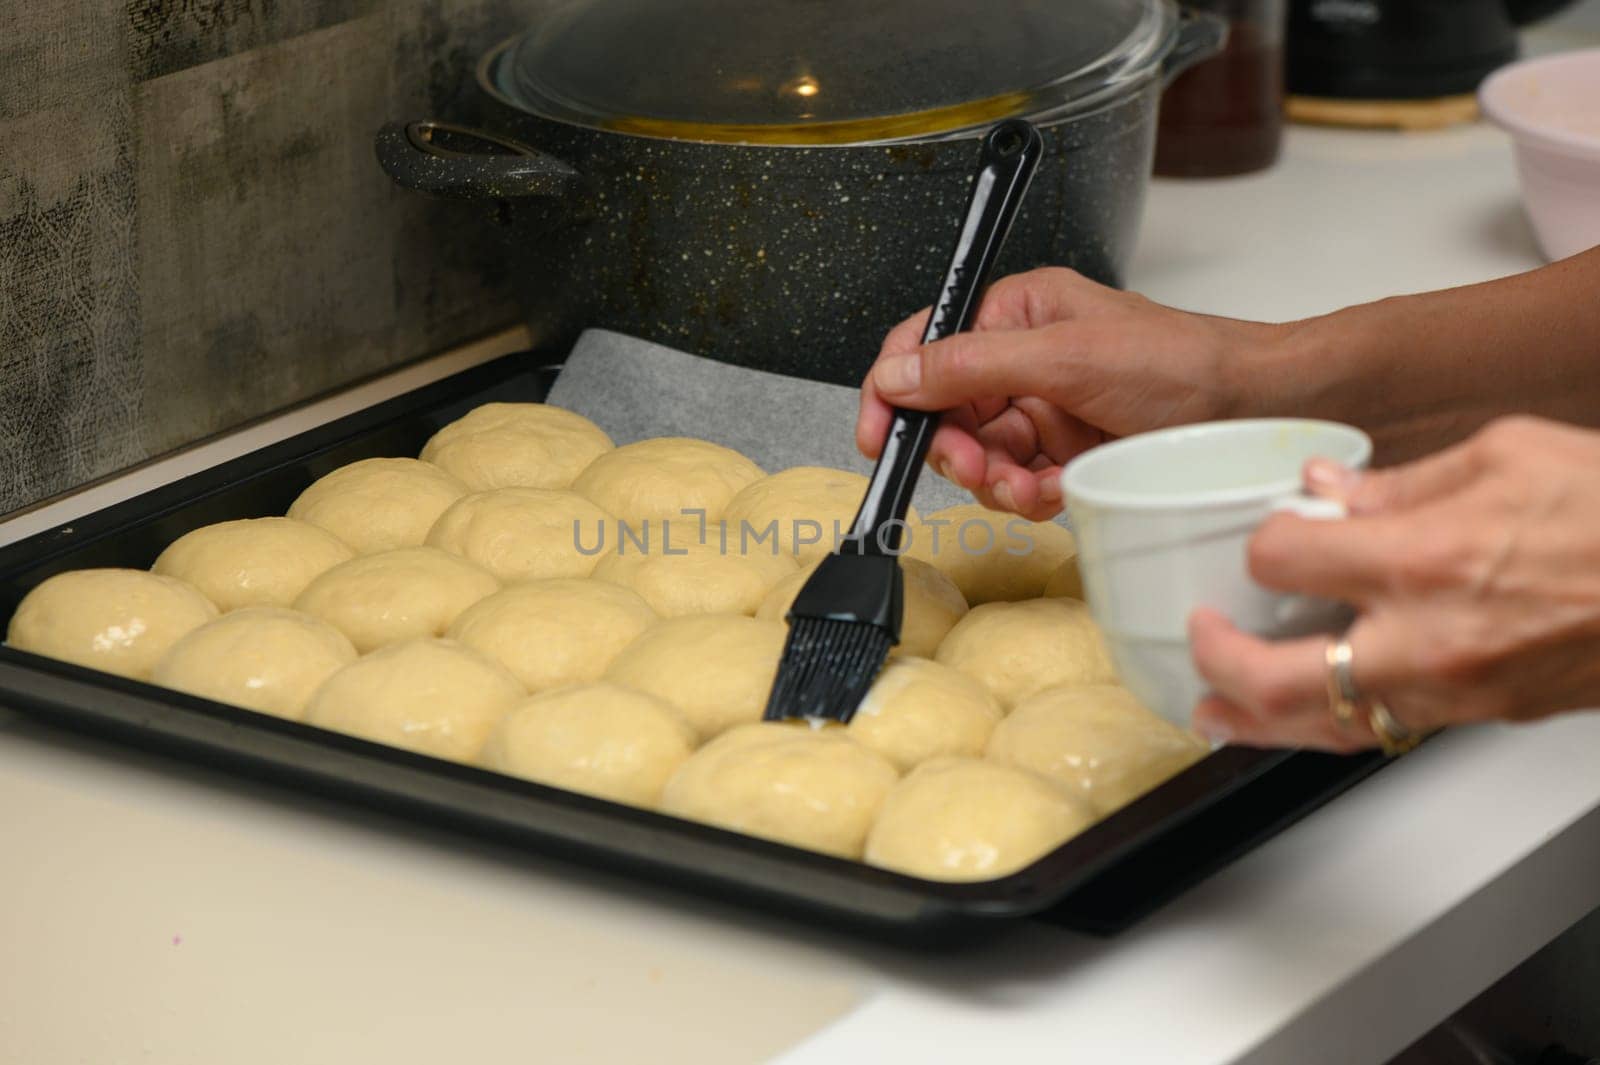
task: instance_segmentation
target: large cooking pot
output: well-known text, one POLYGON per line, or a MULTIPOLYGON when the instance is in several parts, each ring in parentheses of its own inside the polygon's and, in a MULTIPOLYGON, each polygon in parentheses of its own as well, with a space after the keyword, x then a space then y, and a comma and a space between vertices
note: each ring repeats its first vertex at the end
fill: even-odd
POLYGON ((379 162, 395 183, 427 193, 491 201, 490 217, 502 228, 525 317, 539 341, 562 345, 588 326, 609 327, 727 361, 842 383, 857 383, 891 324, 926 303, 939 278, 984 130, 1002 117, 1027 116, 1045 133, 1046 153, 999 268, 1003 273, 1059 263, 1117 285, 1134 242, 1149 174, 1159 93, 1174 74, 1220 47, 1226 29, 1218 20, 1184 15, 1168 0, 737 0, 589 0, 563 8, 486 55, 477 69, 493 133, 432 120, 391 124, 377 135, 379 162))

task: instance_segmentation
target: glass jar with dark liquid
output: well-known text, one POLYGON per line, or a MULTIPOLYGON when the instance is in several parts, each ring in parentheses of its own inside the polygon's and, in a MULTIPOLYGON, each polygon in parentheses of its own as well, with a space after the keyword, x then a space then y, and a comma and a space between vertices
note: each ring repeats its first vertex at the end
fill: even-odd
POLYGON ((1285 0, 1184 0, 1187 7, 1221 15, 1230 21, 1230 34, 1224 51, 1181 74, 1166 90, 1161 101, 1154 171, 1157 175, 1179 177, 1209 177, 1242 174, 1266 168, 1276 160, 1281 142, 1283 119, 1283 46, 1286 15, 1285 0))

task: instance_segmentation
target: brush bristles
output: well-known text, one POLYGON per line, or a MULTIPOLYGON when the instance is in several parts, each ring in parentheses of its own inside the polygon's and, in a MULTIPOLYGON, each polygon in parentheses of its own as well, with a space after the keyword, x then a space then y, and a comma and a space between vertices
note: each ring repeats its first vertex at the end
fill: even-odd
POLYGON ((763 717, 770 722, 799 717, 825 718, 848 723, 873 683, 893 644, 889 633, 874 625, 859 622, 797 617, 792 620, 777 676, 763 717))

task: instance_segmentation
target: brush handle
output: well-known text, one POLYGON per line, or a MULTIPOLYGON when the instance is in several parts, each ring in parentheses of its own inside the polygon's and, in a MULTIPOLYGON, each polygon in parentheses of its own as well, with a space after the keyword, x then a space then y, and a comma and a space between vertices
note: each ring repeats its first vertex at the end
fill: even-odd
MULTIPOLYGON (((963 225, 924 333, 924 345, 969 329, 991 273, 1043 152, 1043 141, 1038 131, 1026 121, 1017 119, 1000 122, 983 137, 980 166, 976 174, 963 225)), ((896 553, 904 519, 941 413, 896 409, 885 444, 843 550, 866 554, 896 553)))

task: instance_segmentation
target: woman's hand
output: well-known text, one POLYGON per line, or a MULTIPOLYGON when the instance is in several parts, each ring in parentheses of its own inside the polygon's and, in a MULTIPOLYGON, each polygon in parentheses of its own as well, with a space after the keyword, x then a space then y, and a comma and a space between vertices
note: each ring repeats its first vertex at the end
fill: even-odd
MULTIPOLYGON (((1393 471, 1356 475, 1329 464, 1312 463, 1306 477, 1313 492, 1345 498, 1351 519, 1327 522, 1276 514, 1258 531, 1250 543, 1250 573, 1265 587, 1347 601, 1359 612, 1349 635, 1356 686, 1364 695, 1382 700, 1400 723, 1415 731, 1486 719, 1530 719, 1600 704, 1600 433, 1521 416, 1497 421, 1456 447, 1393 471)), ((1355 749, 1376 743, 1364 720, 1342 729, 1331 715, 1325 677, 1326 637, 1267 643, 1239 631, 1214 612, 1197 612, 1189 626, 1194 659, 1215 693, 1197 708, 1195 726, 1214 738, 1249 745, 1355 749)))
POLYGON ((1157 305, 1137 295, 1100 286, 1067 269, 1047 268, 1002 279, 987 290, 972 331, 925 346, 919 343, 929 315, 925 308, 893 329, 863 387, 857 430, 858 447, 871 458, 879 454, 895 407, 948 411, 932 442, 928 463, 948 479, 972 491, 986 505, 1041 520, 1060 510, 1059 468, 1078 453, 1111 437, 1236 414, 1245 357, 1277 335, 1279 327, 1192 314, 1157 305))

